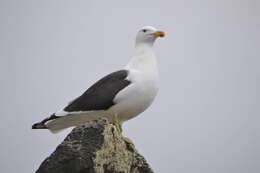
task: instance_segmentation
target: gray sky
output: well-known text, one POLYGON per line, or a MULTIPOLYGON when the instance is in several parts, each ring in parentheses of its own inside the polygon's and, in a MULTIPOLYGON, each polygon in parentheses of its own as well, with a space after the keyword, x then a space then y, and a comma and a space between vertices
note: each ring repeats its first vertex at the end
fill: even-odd
POLYGON ((144 25, 152 25, 167 32, 167 37, 157 40, 155 47, 159 63, 160 73, 160 92, 152 106, 140 116, 124 124, 125 135, 132 139, 138 149, 146 158, 156 172, 163 173, 169 172, 188 173, 258 173, 260 169, 260 147, 259 118, 260 108, 259 80, 260 74, 259 61, 260 29, 260 1, 256 0, 171 0, 167 1, 137 0, 126 1, 54 0, 0 0, 0 75, 1 83, 0 88, 1 142, 0 167, 2 172, 14 173, 18 170, 22 173, 34 172, 42 161, 50 154, 69 132, 69 129, 55 136, 47 131, 32 131, 30 128, 32 124, 44 118, 62 107, 69 101, 83 92, 94 82, 108 73, 119 69, 125 65, 133 54, 133 44, 137 30, 144 25))

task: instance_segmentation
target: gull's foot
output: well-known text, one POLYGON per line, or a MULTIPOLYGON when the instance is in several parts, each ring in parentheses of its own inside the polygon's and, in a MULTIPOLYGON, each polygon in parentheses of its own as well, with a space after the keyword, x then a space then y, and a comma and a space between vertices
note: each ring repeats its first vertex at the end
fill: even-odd
POLYGON ((126 143, 134 146, 134 144, 132 140, 127 137, 122 136, 122 138, 125 142, 126 143))
POLYGON ((128 149, 132 151, 135 151, 135 146, 132 140, 126 137, 122 136, 123 141, 126 143, 128 149))

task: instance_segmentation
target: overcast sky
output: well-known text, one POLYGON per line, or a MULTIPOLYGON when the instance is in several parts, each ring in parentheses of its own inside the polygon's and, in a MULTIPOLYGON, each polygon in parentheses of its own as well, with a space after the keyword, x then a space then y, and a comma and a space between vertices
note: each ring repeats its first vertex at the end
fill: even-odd
POLYGON ((156 1, 148 0, 115 1, 67 0, 0 0, 0 114, 1 118, 0 125, 0 172, 7 173, 27 173, 34 172, 40 164, 56 147, 70 131, 69 129, 55 136, 48 131, 31 131, 31 125, 61 108, 69 101, 82 93, 94 82, 108 73, 119 69, 125 65, 133 54, 134 41, 136 33, 142 26, 151 25, 166 31, 167 35, 164 39, 158 39, 155 45, 155 50, 158 58, 160 73, 160 91, 153 105, 141 115, 125 123, 124 128, 124 134, 133 140, 137 148, 145 157, 157 173, 260 173, 260 131, 259 126, 260 114, 260 59, 260 0, 183 0, 156 1))

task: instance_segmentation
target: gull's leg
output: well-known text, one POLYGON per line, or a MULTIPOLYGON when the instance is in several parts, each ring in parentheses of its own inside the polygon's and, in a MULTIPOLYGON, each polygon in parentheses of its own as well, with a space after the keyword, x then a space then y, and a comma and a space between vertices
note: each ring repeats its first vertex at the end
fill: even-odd
POLYGON ((134 146, 134 144, 132 140, 128 138, 123 136, 123 130, 118 118, 117 115, 115 115, 112 120, 112 122, 115 126, 117 130, 118 130, 121 135, 123 140, 128 144, 130 144, 134 146))
POLYGON ((119 122, 117 115, 115 115, 112 120, 112 122, 115 126, 117 130, 118 130, 121 135, 122 133, 122 128, 120 123, 119 122))

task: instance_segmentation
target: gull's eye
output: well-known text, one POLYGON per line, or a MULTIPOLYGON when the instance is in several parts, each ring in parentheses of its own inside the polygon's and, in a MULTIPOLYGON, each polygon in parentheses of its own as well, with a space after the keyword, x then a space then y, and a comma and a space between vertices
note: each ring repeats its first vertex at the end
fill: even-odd
POLYGON ((145 29, 143 29, 143 32, 147 32, 147 30, 145 29))

